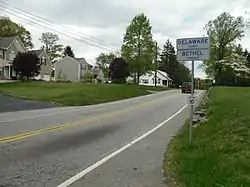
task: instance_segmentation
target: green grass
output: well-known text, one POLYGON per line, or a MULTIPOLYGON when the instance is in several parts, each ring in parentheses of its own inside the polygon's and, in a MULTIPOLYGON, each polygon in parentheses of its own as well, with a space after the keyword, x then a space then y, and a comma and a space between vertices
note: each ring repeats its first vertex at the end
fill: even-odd
POLYGON ((164 173, 167 183, 173 184, 173 182, 179 184, 173 186, 198 187, 246 187, 250 186, 250 88, 217 87, 219 88, 213 88, 209 94, 208 113, 209 121, 194 129, 193 133, 194 137, 192 146, 189 144, 188 137, 188 129, 186 125, 183 131, 172 140, 168 149, 165 155, 164 165, 164 173))
POLYGON ((70 83, 41 82, 36 81, 32 82, 5 83, 0 83, 0 93, 11 96, 25 99, 42 101, 59 103, 63 105, 75 106, 78 105, 86 105, 102 103, 107 102, 129 98, 138 96, 150 94, 147 90, 157 91, 161 91, 166 90, 169 88, 157 87, 148 87, 136 85, 129 85, 107 84, 92 84, 70 83))

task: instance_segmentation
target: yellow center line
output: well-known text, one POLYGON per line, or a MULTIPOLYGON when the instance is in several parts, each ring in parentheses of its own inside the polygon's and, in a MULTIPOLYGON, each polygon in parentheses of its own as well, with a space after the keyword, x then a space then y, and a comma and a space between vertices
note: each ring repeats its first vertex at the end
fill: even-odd
MULTIPOLYGON (((1 138, 0 139, 0 143, 4 143, 11 142, 18 140, 24 139, 30 137, 38 135, 45 133, 67 128, 79 125, 81 125, 92 122, 104 119, 120 114, 128 111, 138 109, 136 108, 141 108, 163 100, 163 99, 164 98, 152 101, 150 101, 146 102, 129 107, 121 110, 109 113, 95 117, 94 117, 87 119, 73 122, 59 125, 54 126, 42 129, 19 134, 7 137, 1 138)), ((175 95, 171 95, 166 98, 169 98, 175 95)))

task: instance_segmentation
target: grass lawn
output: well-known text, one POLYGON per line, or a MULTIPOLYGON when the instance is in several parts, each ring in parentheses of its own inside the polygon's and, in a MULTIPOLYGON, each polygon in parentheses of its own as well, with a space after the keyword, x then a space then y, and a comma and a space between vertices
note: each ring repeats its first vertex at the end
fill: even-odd
POLYGON ((171 141, 170 145, 165 155, 164 165, 164 173, 167 183, 173 184, 173 182, 179 184, 173 186, 198 187, 250 187, 250 88, 217 87, 212 89, 209 95, 210 100, 207 105, 208 109, 208 113, 209 121, 194 129, 193 133, 194 137, 192 146, 189 144, 188 137, 188 129, 185 125, 185 129, 171 141))
POLYGON ((148 90, 157 91, 161 91, 166 90, 169 88, 157 87, 150 87, 135 85, 129 85, 107 84, 92 84, 70 83, 41 82, 37 82, 30 82, 6 83, 0 83, 0 93, 11 96, 26 99, 42 101, 50 101, 59 103, 63 105, 72 105, 70 106, 95 104, 107 102, 129 98, 144 95, 151 94, 148 90))

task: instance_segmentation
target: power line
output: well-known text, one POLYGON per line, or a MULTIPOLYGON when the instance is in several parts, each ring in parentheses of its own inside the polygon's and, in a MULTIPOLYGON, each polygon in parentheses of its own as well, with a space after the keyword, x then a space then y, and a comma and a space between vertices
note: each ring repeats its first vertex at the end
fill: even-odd
MULTIPOLYGON (((15 11, 20 11, 17 13, 23 12, 22 15, 24 15, 28 17, 35 17, 35 19, 44 22, 45 20, 46 24, 48 23, 58 26, 67 30, 67 32, 73 32, 70 30, 72 30, 71 28, 67 28, 67 27, 60 24, 54 22, 45 18, 38 16, 29 12, 16 7, 7 3, 2 0, 0 0, 3 4, 6 4, 1 6, 5 6, 5 8, 11 9, 15 11), (29 16, 25 15, 26 14, 30 15, 29 16), (23 14, 24 12, 25 14, 23 14)), ((99 42, 100 44, 100 41, 102 45, 106 45, 104 41, 100 39, 94 37, 88 36, 87 36, 84 34, 80 32, 77 32, 78 36, 80 34, 84 39, 89 40, 92 42, 89 38, 93 38, 91 39, 96 40, 95 42, 99 42)), ((110 44, 109 46, 111 46, 110 44)), ((112 47, 114 47, 113 45, 112 47)))
MULTIPOLYGON (((20 13, 18 11, 10 10, 3 9, 1 6, 0 8, 2 8, 1 10, 9 14, 18 18, 18 20, 20 20, 33 25, 37 27, 47 28, 47 29, 52 30, 59 33, 64 35, 68 37, 70 37, 78 41, 90 44, 90 45, 104 49, 110 51, 115 52, 113 51, 117 51, 116 50, 106 46, 100 44, 92 41, 88 39, 81 37, 75 37, 75 33, 71 32, 67 32, 66 33, 61 31, 59 31, 47 26, 48 24, 46 22, 36 19, 34 20, 38 21, 42 23, 39 23, 33 21, 31 21, 35 19, 31 18, 31 20, 26 18, 26 16, 22 14, 20 16, 20 13), (14 12, 18 13, 18 15, 14 13, 12 12, 14 12), (46 24, 46 26, 42 24, 43 23, 46 24), (70 35, 69 33, 70 33, 72 34, 70 35)), ((60 30, 62 30, 61 28, 60 30)))
POLYGON ((100 44, 92 43, 81 38, 73 36, 67 33, 59 31, 49 27, 43 25, 35 22, 31 20, 24 18, 19 15, 16 14, 12 12, 10 12, 4 9, 3 10, 1 6, 0 9, 1 11, 2 9, 2 11, 11 15, 17 18, 18 20, 25 21, 25 22, 30 24, 30 23, 34 26, 44 29, 45 28, 61 34, 74 39, 78 41, 79 42, 87 43, 93 46, 97 47, 110 51, 115 52, 115 50, 101 45, 100 44))

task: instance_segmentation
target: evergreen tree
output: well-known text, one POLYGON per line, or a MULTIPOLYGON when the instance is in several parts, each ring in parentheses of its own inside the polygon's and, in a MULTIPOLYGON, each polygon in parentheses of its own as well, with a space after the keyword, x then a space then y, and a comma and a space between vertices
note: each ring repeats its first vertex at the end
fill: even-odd
POLYGON ((75 56, 73 51, 71 47, 72 46, 67 46, 64 48, 63 55, 64 56, 69 56, 74 58, 75 56))

